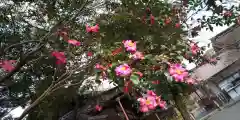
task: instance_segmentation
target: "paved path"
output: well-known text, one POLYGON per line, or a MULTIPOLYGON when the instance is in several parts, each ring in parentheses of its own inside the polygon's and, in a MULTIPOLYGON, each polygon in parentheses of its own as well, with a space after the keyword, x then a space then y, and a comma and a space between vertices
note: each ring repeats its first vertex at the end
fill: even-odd
POLYGON ((237 103, 228 108, 224 108, 223 110, 218 112, 214 114, 206 120, 240 120, 240 102, 237 103))

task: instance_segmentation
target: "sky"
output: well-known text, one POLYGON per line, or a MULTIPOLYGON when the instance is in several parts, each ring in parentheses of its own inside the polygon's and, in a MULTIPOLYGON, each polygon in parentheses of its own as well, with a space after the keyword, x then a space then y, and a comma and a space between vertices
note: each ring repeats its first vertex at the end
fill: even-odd
MULTIPOLYGON (((205 28, 200 31, 198 36, 193 38, 188 38, 191 40, 195 42, 198 42, 199 47, 206 46, 210 43, 211 43, 210 39, 223 31, 225 30, 230 26, 220 26, 212 25, 213 27, 213 31, 207 30, 205 28)), ((206 16, 207 17, 212 15, 212 12, 200 11, 196 14, 195 13, 194 15, 195 11, 190 11, 192 12, 189 12, 187 16, 192 16, 195 20, 199 18, 200 18, 201 20, 202 16, 206 16), (193 16, 191 15, 194 14, 193 16)), ((197 66, 193 63, 189 63, 187 60, 183 60, 183 62, 186 66, 186 69, 189 70, 190 70, 196 67, 197 66)), ((189 21, 186 22, 188 23, 196 24, 198 23, 193 21, 193 22, 189 20, 189 21)), ((205 50, 211 49, 211 48, 212 47, 208 48, 205 50)), ((231 5, 233 4, 229 4, 227 5, 231 5)), ((219 3, 218 3, 219 5, 221 4, 219 3)))
MULTIPOLYGON (((227 29, 230 26, 222 26, 224 27, 217 26, 213 26, 214 30, 213 28, 213 32, 209 30, 202 29, 200 33, 199 31, 199 36, 198 36, 194 38, 192 38, 193 41, 198 42, 200 43, 197 45, 202 46, 206 46, 210 43, 211 43, 210 39, 218 34, 223 31, 227 29)), ((186 64, 186 68, 189 70, 195 68, 196 66, 195 64, 191 63, 191 64, 186 60, 184 60, 183 63, 186 64)), ((209 49, 211 49, 210 47, 209 49)))

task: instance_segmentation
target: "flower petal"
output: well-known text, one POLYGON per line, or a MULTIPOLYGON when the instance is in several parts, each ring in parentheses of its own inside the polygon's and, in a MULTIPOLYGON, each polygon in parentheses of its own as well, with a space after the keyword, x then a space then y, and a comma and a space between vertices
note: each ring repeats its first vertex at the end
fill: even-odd
POLYGON ((68 43, 76 46, 80 46, 81 44, 82 43, 76 40, 72 39, 67 41, 69 42, 68 43))

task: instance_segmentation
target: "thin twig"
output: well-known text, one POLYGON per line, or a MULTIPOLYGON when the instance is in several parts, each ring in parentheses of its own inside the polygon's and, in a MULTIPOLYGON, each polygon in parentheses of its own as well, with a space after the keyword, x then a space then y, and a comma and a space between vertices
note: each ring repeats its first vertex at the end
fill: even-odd
POLYGON ((126 119, 126 120, 130 120, 129 119, 124 108, 123 107, 119 98, 116 99, 116 100, 119 104, 123 112, 126 119))
POLYGON ((9 46, 4 49, 4 52, 7 52, 7 50, 13 47, 21 45, 28 43, 35 42, 41 42, 37 40, 31 40, 29 41, 24 41, 19 43, 13 44, 9 46))
POLYGON ((2 83, 6 80, 8 79, 13 75, 20 70, 22 66, 24 66, 27 62, 28 57, 32 55, 34 53, 41 49, 41 48, 44 46, 40 44, 38 45, 37 45, 35 49, 30 52, 24 57, 21 59, 20 60, 20 61, 16 66, 14 69, 15 70, 13 70, 6 75, 2 78, 0 79, 0 83, 2 83))
POLYGON ((161 120, 156 112, 155 115, 156 116, 158 120, 161 120))

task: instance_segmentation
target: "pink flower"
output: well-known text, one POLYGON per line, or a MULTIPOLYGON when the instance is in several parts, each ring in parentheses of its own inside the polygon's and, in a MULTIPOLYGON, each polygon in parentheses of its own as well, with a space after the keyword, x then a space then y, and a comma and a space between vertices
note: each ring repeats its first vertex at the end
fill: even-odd
POLYGON ((136 50, 136 42, 134 42, 131 40, 124 40, 123 43, 126 50, 130 52, 135 52, 136 50))
POLYGON ((145 97, 139 98, 138 99, 138 100, 140 104, 140 111, 143 112, 148 112, 150 110, 154 110, 156 108, 157 104, 155 97, 155 96, 146 95, 145 97))
POLYGON ((197 44, 192 42, 191 44, 190 42, 191 51, 193 55, 197 55, 197 53, 198 53, 200 49, 197 45, 197 44))
POLYGON ((100 112, 102 110, 102 106, 98 105, 96 105, 95 108, 96 111, 100 112))
POLYGON ((13 60, 3 60, 5 61, 0 61, 0 67, 1 67, 7 72, 12 72, 10 71, 14 70, 15 67, 12 65, 17 61, 13 60))
POLYGON ((107 69, 107 68, 103 66, 98 63, 95 65, 95 67, 96 69, 103 70, 103 71, 107 69))
POLYGON ((165 22, 166 26, 167 25, 171 22, 171 19, 170 18, 166 18, 164 22, 165 22))
POLYGON ((190 85, 195 84, 195 80, 193 78, 189 77, 188 79, 187 77, 186 83, 188 84, 192 84, 190 85))
POLYGON ((100 29, 98 24, 94 25, 96 26, 90 26, 86 25, 86 31, 89 33, 94 33, 99 32, 99 28, 100 29))
POLYGON ((150 17, 150 21, 151 25, 153 25, 155 20, 155 18, 151 13, 150 17))
POLYGON ((232 15, 231 11, 226 11, 226 13, 225 11, 223 15, 227 17, 231 17, 232 15))
POLYGON ((115 71, 117 76, 123 76, 121 77, 129 76, 132 72, 132 70, 130 66, 126 64, 123 64, 121 65, 117 67, 116 67, 115 71))
POLYGON ((136 60, 143 60, 144 59, 144 55, 142 54, 143 53, 138 51, 133 54, 133 59, 136 60))
POLYGON ((149 110, 147 106, 141 106, 140 109, 141 112, 148 112, 149 110))
POLYGON ((69 39, 71 40, 68 40, 68 43, 76 46, 80 46, 81 44, 82 43, 78 41, 73 39, 69 39))
POLYGON ((160 108, 165 109, 166 109, 166 101, 160 101, 158 105, 159 105, 160 108))
POLYGON ((152 110, 155 109, 156 105, 157 107, 156 96, 147 96, 146 103, 146 104, 148 107, 148 108, 152 110))
POLYGON ((181 24, 180 23, 176 23, 175 26, 176 28, 180 28, 181 26, 181 24))
POLYGON ((148 90, 147 93, 147 95, 152 96, 156 96, 156 93, 151 90, 148 90))
POLYGON ((161 100, 161 98, 160 97, 156 97, 156 101, 158 106, 163 109, 166 109, 166 101, 161 100))
POLYGON ((152 81, 152 84, 159 84, 161 82, 158 80, 154 80, 156 81, 152 81))
POLYGON ((91 52, 87 52, 87 56, 89 57, 93 56, 93 53, 91 52))
POLYGON ((179 64, 172 64, 174 65, 170 65, 169 72, 171 76, 173 76, 176 82, 183 82, 185 77, 189 76, 188 75, 188 73, 185 68, 184 68, 179 64))
POLYGON ((139 75, 140 78, 143 77, 143 73, 138 71, 139 72, 134 72, 138 75, 139 75))
POLYGON ((57 59, 56 64, 65 64, 66 62, 66 55, 65 57, 64 52, 62 52, 54 51, 53 53, 52 51, 52 56, 53 56, 57 59))

